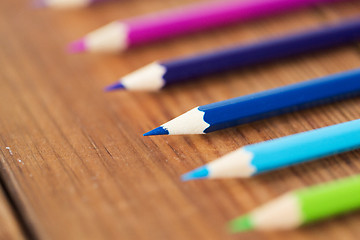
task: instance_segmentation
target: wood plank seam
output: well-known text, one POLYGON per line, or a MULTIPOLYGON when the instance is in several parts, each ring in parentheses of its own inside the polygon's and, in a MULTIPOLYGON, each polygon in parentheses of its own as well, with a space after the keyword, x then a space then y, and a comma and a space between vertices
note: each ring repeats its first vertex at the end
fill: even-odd
MULTIPOLYGON (((8 167, 4 158, 4 157, 5 156, 1 156, 0 167, 0 188, 2 188, 6 199, 10 207, 13 214, 19 225, 23 235, 27 239, 35 240, 39 239, 36 233, 32 227, 30 222, 27 218, 22 210, 23 208, 20 203, 20 198, 15 197, 12 195, 17 194, 17 191, 13 188, 14 183, 13 182, 9 180, 14 178, 10 177, 6 177, 6 175, 10 175, 8 171, 7 172, 8 167)), ((4 153, 0 150, 2 154, 3 155, 4 155, 4 153)))

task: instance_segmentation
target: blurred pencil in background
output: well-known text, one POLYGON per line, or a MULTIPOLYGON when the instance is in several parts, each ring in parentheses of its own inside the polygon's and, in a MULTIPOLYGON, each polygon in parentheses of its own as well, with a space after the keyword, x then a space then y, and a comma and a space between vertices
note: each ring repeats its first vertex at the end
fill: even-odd
POLYGON ((119 21, 115 21, 86 35, 81 39, 74 42, 69 45, 69 51, 74 53, 86 51, 95 52, 115 52, 124 50, 128 48, 149 42, 163 39, 211 28, 222 26, 234 23, 267 16, 278 13, 305 7, 324 2, 345 1, 347 0, 298 0, 294 1, 284 0, 248 0, 244 1, 234 0, 226 1, 206 1, 181 8, 174 9, 130 19, 119 21))

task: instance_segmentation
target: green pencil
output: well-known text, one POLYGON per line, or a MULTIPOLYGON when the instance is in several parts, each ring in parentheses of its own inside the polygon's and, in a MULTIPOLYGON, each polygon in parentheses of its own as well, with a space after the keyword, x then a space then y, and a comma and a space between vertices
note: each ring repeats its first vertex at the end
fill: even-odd
POLYGON ((360 208, 360 175, 357 176, 344 179, 325 184, 291 192, 284 195, 266 204, 252 212, 238 218, 230 222, 229 226, 232 233, 253 230, 282 230, 295 228, 301 225, 309 223, 360 208))

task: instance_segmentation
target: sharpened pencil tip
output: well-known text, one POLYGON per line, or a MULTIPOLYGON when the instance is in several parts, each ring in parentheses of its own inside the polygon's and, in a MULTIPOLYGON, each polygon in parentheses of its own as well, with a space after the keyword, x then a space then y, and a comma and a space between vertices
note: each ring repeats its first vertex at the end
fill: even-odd
POLYGON ((249 215, 244 215, 229 222, 228 226, 231 233, 243 232, 251 230, 254 228, 253 223, 249 215))
POLYGON ((152 130, 142 135, 145 136, 161 135, 169 135, 168 129, 167 131, 166 129, 162 127, 158 127, 158 128, 152 130))
POLYGON ((194 170, 183 175, 182 174, 181 180, 183 181, 187 181, 196 179, 200 179, 207 178, 209 175, 209 171, 206 165, 202 167, 198 168, 194 170))
POLYGON ((107 86, 104 90, 108 92, 109 91, 111 91, 119 89, 126 89, 124 85, 120 82, 117 82, 117 83, 107 86))
POLYGON ((77 40, 73 42, 68 45, 68 52, 71 53, 78 53, 86 51, 86 45, 84 39, 79 39, 81 40, 77 40))

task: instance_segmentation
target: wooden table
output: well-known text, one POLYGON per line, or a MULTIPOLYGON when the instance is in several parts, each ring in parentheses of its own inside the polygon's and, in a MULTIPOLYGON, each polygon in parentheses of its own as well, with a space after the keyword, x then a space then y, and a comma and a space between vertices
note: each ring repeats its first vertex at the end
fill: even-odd
POLYGON ((359 13, 360 2, 356 1, 316 7, 279 16, 152 44, 115 55, 99 55, 91 54, 69 55, 64 50, 67 43, 114 19, 124 18, 192 2, 191 0, 119 1, 78 10, 32 9, 27 0, 0 1, 0 70, 0 165, 0 211, 0 239, 34 238, 39 239, 272 239, 360 239, 360 212, 287 232, 259 232, 231 235, 226 232, 225 225, 227 221, 256 207, 287 191, 360 173, 360 151, 355 151, 248 179, 181 182, 178 176, 244 145, 360 118, 360 98, 345 101, 277 117, 203 136, 141 137, 143 133, 196 106, 359 67, 360 63, 360 50, 356 44, 320 52, 209 77, 198 81, 170 87, 158 93, 134 93, 124 92, 104 93, 102 89, 119 77, 157 59, 171 58, 242 42, 246 42, 315 26, 359 13))

